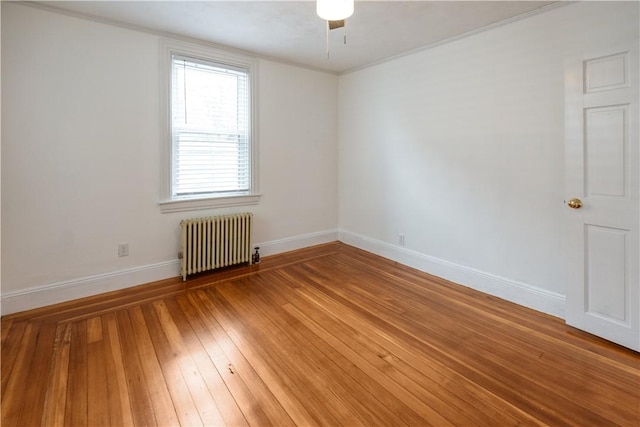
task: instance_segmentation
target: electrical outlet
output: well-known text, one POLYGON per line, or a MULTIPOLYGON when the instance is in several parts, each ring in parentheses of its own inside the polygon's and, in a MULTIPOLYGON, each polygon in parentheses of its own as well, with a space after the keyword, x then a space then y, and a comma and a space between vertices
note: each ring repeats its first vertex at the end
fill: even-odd
POLYGON ((406 245, 405 244, 405 235, 403 234, 399 234, 399 244, 402 246, 406 245))
POLYGON ((124 257, 129 256, 129 246, 128 242, 124 243, 120 243, 118 246, 118 256, 120 257, 124 257))

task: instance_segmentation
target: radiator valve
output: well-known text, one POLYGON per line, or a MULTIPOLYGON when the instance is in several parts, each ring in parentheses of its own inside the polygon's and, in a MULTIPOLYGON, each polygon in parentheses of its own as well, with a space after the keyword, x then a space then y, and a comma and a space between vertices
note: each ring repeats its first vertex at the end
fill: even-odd
POLYGON ((259 247, 255 247, 255 252, 252 256, 252 264, 256 264, 260 263, 260 260, 259 247))

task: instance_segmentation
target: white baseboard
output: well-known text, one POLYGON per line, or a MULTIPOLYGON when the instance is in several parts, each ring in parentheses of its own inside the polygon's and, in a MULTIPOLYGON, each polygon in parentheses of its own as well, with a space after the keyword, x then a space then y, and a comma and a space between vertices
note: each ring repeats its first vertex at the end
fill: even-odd
POLYGON ((99 294, 178 276, 180 268, 179 259, 169 261, 91 276, 53 283, 13 292, 1 293, 2 315, 9 314, 99 294))
POLYGON ((338 241, 338 230, 327 230, 324 231, 312 233, 266 242, 253 244, 254 247, 260 247, 260 256, 267 256, 304 248, 316 245, 338 241))
MULTIPOLYGON (((179 276, 180 268, 179 259, 97 275, 78 278, 34 287, 18 291, 3 293, 0 298, 2 315, 14 313, 81 298, 179 276)), ((338 240, 338 230, 329 230, 277 240, 253 244, 260 247, 261 256, 271 255, 338 240)))
POLYGON ((565 318, 565 296, 560 294, 539 288, 529 284, 509 279, 413 251, 351 232, 339 230, 339 241, 356 247, 453 282, 518 304, 556 317, 565 318))
MULTIPOLYGON (((446 261, 370 238, 346 231, 328 230, 288 238, 253 244, 260 247, 261 256, 267 256, 339 240, 345 243, 451 281, 516 303, 548 314, 564 318, 565 296, 519 282, 446 261)), ((2 293, 1 300, 1 311, 4 315, 139 285, 155 281, 179 276, 179 259, 154 264, 48 284, 14 292, 2 293)))

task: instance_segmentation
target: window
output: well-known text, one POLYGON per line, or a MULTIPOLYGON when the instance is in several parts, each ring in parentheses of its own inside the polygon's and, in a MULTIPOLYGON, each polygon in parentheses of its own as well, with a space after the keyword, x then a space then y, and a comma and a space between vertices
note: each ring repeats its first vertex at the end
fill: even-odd
POLYGON ((253 125, 254 115, 255 61, 249 58, 199 46, 172 42, 163 42, 165 59, 163 88, 166 98, 163 103, 166 110, 166 116, 163 157, 163 187, 160 205, 165 212, 200 209, 222 206, 232 206, 257 203, 256 148, 257 140, 253 125))

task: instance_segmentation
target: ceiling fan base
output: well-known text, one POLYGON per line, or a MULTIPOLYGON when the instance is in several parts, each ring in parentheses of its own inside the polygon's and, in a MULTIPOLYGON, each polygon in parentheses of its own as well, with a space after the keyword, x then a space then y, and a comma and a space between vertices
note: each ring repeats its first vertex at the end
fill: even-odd
POLYGON ((344 27, 345 25, 345 20, 338 20, 334 21, 327 21, 329 26, 329 30, 332 30, 344 27))

